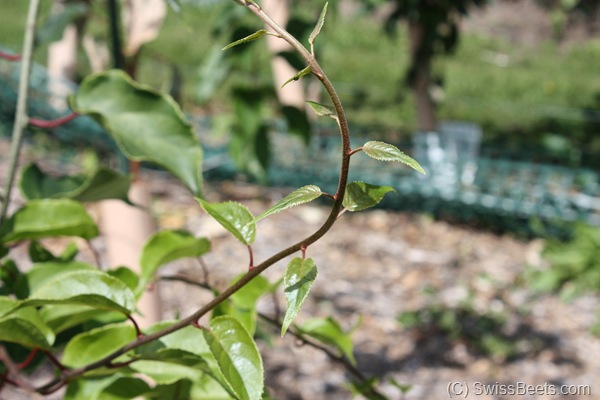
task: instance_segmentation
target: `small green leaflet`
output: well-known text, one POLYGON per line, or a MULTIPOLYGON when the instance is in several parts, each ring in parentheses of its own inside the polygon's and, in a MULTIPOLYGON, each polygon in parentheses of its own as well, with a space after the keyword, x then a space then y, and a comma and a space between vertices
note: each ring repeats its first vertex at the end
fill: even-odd
POLYGON ((246 245, 250 245, 254 242, 256 235, 256 225, 252 214, 247 207, 239 203, 230 201, 221 203, 210 203, 202 199, 196 198, 202 208, 226 229, 236 237, 241 242, 246 245))
POLYGON ((319 34, 324 24, 325 19, 327 11, 328 3, 326 3, 321 13, 318 21, 312 32, 309 37, 309 42, 313 47, 316 38, 319 34))
POLYGON ((296 190, 276 203, 276 204, 264 212, 254 219, 254 223, 269 216, 296 206, 310 202, 321 196, 323 193, 320 188, 314 185, 307 185, 296 190))
POLYGON ((307 66, 307 67, 298 72, 298 73, 284 83, 281 87, 282 88, 286 86, 289 83, 293 81, 298 81, 299 79, 312 72, 312 70, 310 66, 307 66))
POLYGON ((313 110, 318 116, 329 116, 333 118, 337 117, 334 111, 334 110, 322 104, 311 101, 306 101, 306 102, 313 110))
POLYGON ((264 36, 270 33, 264 29, 262 29, 248 36, 229 44, 229 45, 225 46, 222 50, 227 50, 235 46, 253 41, 263 37, 264 36))
POLYGON ((379 186, 357 181, 349 183, 347 186, 343 202, 343 206, 352 212, 366 209, 377 205, 388 192, 395 192, 395 189, 389 186, 379 186))
POLYGON ((362 148, 367 155, 375 159, 382 161, 402 162, 417 171, 423 174, 426 174, 425 170, 421 167, 419 163, 409 156, 400 151, 397 147, 387 143, 376 141, 371 141, 366 143, 362 148))
POLYGON ((317 275, 317 266, 312 258, 304 259, 298 257, 291 260, 287 267, 284 277, 284 290, 288 305, 282 327, 281 335, 283 336, 296 317, 303 303, 307 297, 317 275))
POLYGON ((261 400, 264 387, 264 372, 261 357, 255 343, 241 323, 231 316, 221 316, 211 320, 210 329, 203 329, 202 332, 212 354, 217 361, 221 375, 239 400, 261 400))

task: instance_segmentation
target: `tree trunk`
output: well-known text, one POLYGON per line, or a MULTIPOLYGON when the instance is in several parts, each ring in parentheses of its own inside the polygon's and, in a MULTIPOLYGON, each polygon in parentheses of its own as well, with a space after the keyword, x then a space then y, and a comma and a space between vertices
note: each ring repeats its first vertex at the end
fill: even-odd
POLYGON ((419 131, 426 132, 437 130, 437 119, 435 113, 435 105, 430 95, 431 77, 431 56, 424 54, 420 50, 423 37, 423 26, 417 22, 409 21, 409 35, 411 55, 414 71, 410 84, 413 92, 415 103, 419 131))
MULTIPOLYGON (((292 47, 288 43, 281 39, 269 35, 267 38, 267 43, 272 55, 271 63, 276 92, 279 100, 282 105, 292 106, 303 110, 305 107, 305 93, 301 82, 294 82, 287 85, 283 88, 280 87, 298 72, 282 57, 277 55, 278 53, 291 51, 292 47)), ((261 5, 262 9, 275 21, 284 28, 289 20, 290 10, 289 0, 262 0, 261 5)))

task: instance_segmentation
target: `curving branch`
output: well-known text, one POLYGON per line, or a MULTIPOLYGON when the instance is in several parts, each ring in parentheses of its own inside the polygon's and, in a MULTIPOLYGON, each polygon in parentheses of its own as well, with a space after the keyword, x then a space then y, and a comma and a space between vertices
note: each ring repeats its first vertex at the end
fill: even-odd
POLYGON ((339 124, 342 145, 341 164, 338 185, 333 204, 327 219, 316 232, 295 244, 275 254, 266 260, 250 269, 242 278, 222 292, 194 313, 166 328, 149 335, 143 336, 117 350, 100 360, 83 367, 65 371, 58 377, 37 389, 38 392, 44 394, 53 392, 75 378, 88 372, 110 364, 116 358, 132 350, 190 325, 196 324, 198 320, 247 284, 253 279, 274 264, 288 256, 297 252, 302 251, 325 235, 335 223, 342 209, 342 204, 347 184, 351 154, 349 126, 339 97, 330 81, 315 58, 300 42, 263 12, 257 4, 248 0, 233 0, 238 3, 244 5, 288 43, 302 56, 309 66, 313 75, 319 79, 326 90, 334 106, 339 124))

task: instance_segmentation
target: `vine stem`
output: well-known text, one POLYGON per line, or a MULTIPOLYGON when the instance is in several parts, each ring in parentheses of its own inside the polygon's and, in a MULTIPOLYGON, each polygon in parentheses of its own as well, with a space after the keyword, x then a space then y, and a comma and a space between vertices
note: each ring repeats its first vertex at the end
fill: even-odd
POLYGON ((327 219, 318 230, 298 243, 280 251, 248 271, 242 278, 227 288, 198 310, 187 317, 157 332, 143 336, 129 343, 103 358, 86 366, 65 371, 59 377, 36 389, 40 393, 49 393, 64 385, 69 381, 90 371, 110 364, 112 360, 136 348, 190 325, 196 325, 198 320, 247 284, 253 279, 274 264, 288 256, 304 249, 324 236, 335 223, 342 208, 342 204, 348 178, 350 161, 350 135, 348 123, 339 97, 330 81, 315 58, 301 43, 264 13, 256 3, 243 0, 233 0, 247 7, 265 23, 285 40, 301 55, 311 68, 312 74, 318 78, 326 90, 334 106, 338 118, 342 143, 340 174, 335 199, 327 219))
POLYGON ((27 104, 29 80, 31 69, 33 46, 35 31, 35 25, 39 8, 40 0, 30 0, 29 5, 29 9, 26 22, 19 84, 17 105, 15 119, 12 136, 9 159, 8 176, 5 184, 4 197, 0 214, 0 223, 5 219, 10 201, 12 188, 16 173, 18 160, 23 140, 23 136, 24 130, 28 122, 27 109, 27 104))

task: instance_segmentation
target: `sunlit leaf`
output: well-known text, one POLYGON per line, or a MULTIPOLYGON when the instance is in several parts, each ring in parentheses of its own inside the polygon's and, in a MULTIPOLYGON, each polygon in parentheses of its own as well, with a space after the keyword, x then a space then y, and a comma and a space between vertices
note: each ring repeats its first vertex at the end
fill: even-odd
POLYGON ((297 189, 279 201, 273 206, 255 218, 254 223, 269 216, 296 206, 310 202, 321 196, 323 193, 320 188, 314 185, 308 185, 297 189))
POLYGON ((202 150, 192 127, 186 120, 181 110, 171 97, 162 94, 147 86, 135 82, 122 71, 114 70, 88 76, 82 83, 77 94, 72 102, 73 109, 81 114, 89 114, 99 121, 109 132, 125 155, 132 160, 153 162, 167 169, 183 182, 195 195, 201 196, 202 176, 201 172, 202 150))
POLYGON ((389 186, 383 186, 373 185, 362 182, 350 182, 347 186, 343 202, 343 206, 345 207, 350 211, 360 211, 377 205, 384 197, 388 192, 395 192, 395 189, 389 186))
POLYGON ((400 151, 397 147, 387 143, 376 141, 371 141, 364 144, 363 150, 368 156, 381 161, 388 161, 404 163, 420 173, 425 174, 426 173, 419 163, 409 156, 400 151))
POLYGON ((239 321, 229 316, 222 316, 211 320, 210 330, 206 329, 202 331, 212 353, 218 364, 222 376, 239 399, 244 400, 256 400, 261 399, 264 387, 264 374, 261 357, 253 340, 239 321))
POLYGON ((307 297, 317 275, 317 266, 312 258, 304 259, 298 257, 291 260, 286 269, 283 282, 284 286, 284 290, 288 305, 282 326, 281 334, 283 336, 296 317, 303 303, 307 297))
POLYGON ((28 202, 5 222, 0 229, 0 240, 6 243, 20 240, 62 236, 78 236, 86 239, 90 239, 98 235, 98 230, 94 222, 83 206, 76 201, 65 199, 48 199, 44 200, 33 200, 28 202))
POLYGON ((210 203, 204 200, 197 198, 198 201, 204 210, 240 241, 244 244, 249 245, 254 242, 256 235, 256 227, 253 216, 246 206, 236 202, 210 203))
POLYGON ((269 32, 264 29, 262 29, 252 34, 234 42, 224 47, 222 50, 226 50, 238 45, 250 42, 258 39, 268 34, 268 33, 269 32))
POLYGON ((118 311, 128 314, 135 310, 135 299, 131 290, 120 280, 100 271, 90 270, 66 272, 47 280, 33 291, 30 297, 22 302, 22 306, 38 306, 50 304, 75 304, 92 306, 98 309, 118 311))

